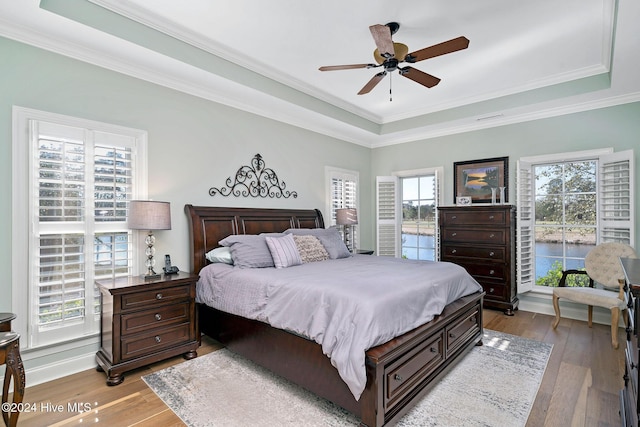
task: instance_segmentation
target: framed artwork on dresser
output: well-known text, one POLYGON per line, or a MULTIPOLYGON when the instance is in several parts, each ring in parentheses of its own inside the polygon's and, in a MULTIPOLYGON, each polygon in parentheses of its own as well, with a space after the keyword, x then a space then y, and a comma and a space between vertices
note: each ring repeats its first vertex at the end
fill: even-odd
MULTIPOLYGON (((454 201, 458 197, 470 197, 473 203, 492 203, 492 190, 498 194, 500 187, 505 187, 508 182, 508 157, 499 157, 477 160, 454 162, 454 201)), ((508 202, 508 192, 504 191, 505 196, 505 200, 500 202, 504 203, 508 202)))

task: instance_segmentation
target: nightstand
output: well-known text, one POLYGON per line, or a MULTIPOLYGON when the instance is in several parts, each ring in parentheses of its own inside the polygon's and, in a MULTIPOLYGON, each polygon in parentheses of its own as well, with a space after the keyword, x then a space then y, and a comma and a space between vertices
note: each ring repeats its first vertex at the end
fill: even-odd
POLYGON ((371 255, 375 254, 374 253, 374 250, 372 250, 358 249, 357 251, 356 249, 356 254, 371 255))
POLYGON ((123 373, 128 371, 178 355, 183 354, 185 359, 195 358, 200 344, 200 337, 196 313, 195 292, 198 276, 189 273, 181 272, 175 275, 164 275, 159 279, 148 281, 139 276, 133 276, 95 281, 101 295, 101 346, 96 355, 97 369, 107 374, 107 386, 119 385, 124 379, 123 373))

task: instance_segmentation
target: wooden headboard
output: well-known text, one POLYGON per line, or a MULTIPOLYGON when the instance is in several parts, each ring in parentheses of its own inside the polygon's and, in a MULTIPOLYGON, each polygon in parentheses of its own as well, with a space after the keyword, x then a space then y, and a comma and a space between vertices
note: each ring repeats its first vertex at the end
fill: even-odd
POLYGON ((301 209, 274 209, 196 206, 187 203, 185 210, 189 219, 190 230, 191 256, 191 271, 196 275, 208 262, 205 256, 207 252, 219 246, 218 242, 228 236, 234 234, 258 234, 268 232, 282 232, 290 228, 325 228, 322 213, 316 209, 305 210, 301 209))

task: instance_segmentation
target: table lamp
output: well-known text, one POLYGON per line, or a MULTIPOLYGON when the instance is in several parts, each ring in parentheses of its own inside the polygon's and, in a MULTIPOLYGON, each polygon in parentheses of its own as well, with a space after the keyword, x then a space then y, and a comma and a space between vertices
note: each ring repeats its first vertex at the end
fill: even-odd
POLYGON ((336 224, 343 226, 343 235, 345 244, 350 252, 354 252, 353 243, 353 236, 352 227, 358 224, 357 215, 357 210, 354 208, 342 208, 340 209, 336 209, 336 224))
POLYGON ((148 234, 145 240, 147 247, 145 251, 147 257, 145 264, 147 271, 143 276, 145 280, 156 280, 162 276, 155 272, 153 268, 155 264, 154 256, 155 252, 154 244, 156 239, 153 234, 153 230, 167 230, 171 229, 170 202, 138 200, 132 200, 129 205, 128 224, 129 228, 135 230, 148 230, 148 234))

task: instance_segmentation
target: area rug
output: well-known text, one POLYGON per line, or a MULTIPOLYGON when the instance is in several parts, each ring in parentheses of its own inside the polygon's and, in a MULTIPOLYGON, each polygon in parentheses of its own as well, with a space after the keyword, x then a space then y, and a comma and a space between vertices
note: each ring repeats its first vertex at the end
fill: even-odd
MULTIPOLYGON (((218 426, 236 427, 241 426, 358 426, 358 421, 355 416, 225 349, 220 350, 142 377, 146 384, 190 427, 218 426)), ((447 427, 473 426, 514 427, 525 425, 544 373, 553 345, 485 329, 483 339, 484 345, 476 347, 407 414, 399 421, 398 426, 428 426, 447 427)))

